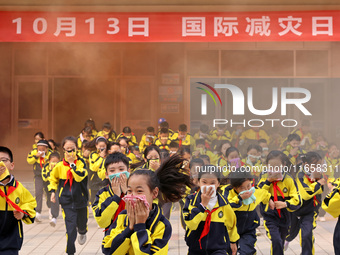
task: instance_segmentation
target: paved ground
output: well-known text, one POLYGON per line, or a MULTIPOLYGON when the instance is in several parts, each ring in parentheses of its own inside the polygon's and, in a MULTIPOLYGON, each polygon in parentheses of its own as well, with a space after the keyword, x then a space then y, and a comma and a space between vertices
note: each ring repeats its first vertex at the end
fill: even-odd
MULTIPOLYGON (((36 255, 44 254, 48 254, 52 255, 57 254, 65 254, 66 234, 63 220, 61 216, 58 219, 57 226, 53 229, 49 224, 48 211, 44 202, 43 217, 43 222, 24 226, 24 243, 20 255, 32 254, 36 255)), ((333 239, 333 232, 336 222, 330 215, 326 215, 327 221, 325 222, 317 222, 318 225, 314 233, 316 245, 315 246, 315 254, 325 255, 328 254, 334 254, 332 241, 333 239)), ((94 254, 101 254, 101 243, 103 235, 103 230, 98 228, 91 212, 89 215, 87 241, 82 247, 76 243, 77 254, 91 255, 94 254)), ((182 255, 187 254, 187 247, 184 241, 184 231, 180 225, 178 205, 177 205, 171 216, 171 222, 173 229, 173 233, 170 243, 169 255, 182 255)), ((260 227, 259 230, 262 234, 258 236, 258 240, 256 245, 258 254, 270 254, 270 241, 265 235, 265 231, 263 227, 260 227)), ((288 251, 284 254, 300 254, 301 250, 298 237, 290 244, 288 251)), ((29 190, 33 189, 33 182, 25 182, 22 180, 28 180, 28 176, 24 178, 18 178, 29 190)))

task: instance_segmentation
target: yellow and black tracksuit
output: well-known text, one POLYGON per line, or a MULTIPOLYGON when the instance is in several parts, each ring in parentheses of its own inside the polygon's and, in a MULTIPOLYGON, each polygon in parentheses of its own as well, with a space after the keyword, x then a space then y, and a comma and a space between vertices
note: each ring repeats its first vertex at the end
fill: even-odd
POLYGON ((204 139, 205 143, 205 147, 208 149, 212 150, 214 148, 211 148, 212 141, 211 138, 210 134, 206 134, 206 135, 204 138, 201 134, 199 130, 198 132, 194 134, 193 138, 195 141, 199 139, 204 139))
POLYGON ((195 148, 195 142, 192 136, 188 133, 186 135, 185 139, 179 139, 178 134, 178 132, 177 132, 175 133, 174 133, 170 139, 172 141, 174 141, 178 143, 179 144, 179 148, 181 148, 181 146, 192 146, 192 148, 195 148))
MULTIPOLYGON (((42 170, 46 162, 47 163, 50 155, 52 151, 48 149, 44 158, 39 157, 41 158, 35 157, 38 152, 37 148, 35 149, 34 149, 28 154, 27 161, 30 165, 33 165, 34 178, 35 198, 37 202, 36 212, 41 214, 42 209, 43 193, 45 192, 48 198, 47 192, 48 193, 47 185, 48 184, 43 181, 42 176, 42 170)), ((49 205, 49 201, 47 201, 47 206, 50 207, 49 205)))
POLYGON ((223 195, 228 201, 230 205, 234 211, 237 219, 237 230, 240 237, 238 241, 238 254, 243 255, 247 255, 256 254, 256 250, 255 247, 257 239, 256 234, 256 229, 260 224, 260 219, 255 209, 261 202, 267 205, 270 199, 271 195, 268 191, 261 189, 255 189, 254 196, 256 197, 256 201, 248 205, 244 205, 241 196, 233 189, 231 185, 227 185, 223 190, 223 195))
POLYGON ((87 230, 88 210, 87 206, 88 200, 88 189, 87 191, 88 174, 85 162, 83 159, 78 157, 73 168, 71 168, 70 164, 64 160, 58 163, 53 169, 50 176, 50 180, 49 191, 52 192, 59 196, 59 202, 63 210, 63 217, 65 221, 67 236, 67 245, 66 252, 69 254, 75 254, 75 241, 77 236, 77 232, 80 234, 86 234, 87 230))
MULTIPOLYGON (((78 150, 81 150, 82 149, 83 139, 81 135, 80 134, 77 138, 77 146, 78 150)), ((95 130, 92 130, 92 133, 90 137, 90 141, 87 142, 89 142, 94 139, 97 135, 97 131, 95 131, 95 136, 93 131, 95 130)))
POLYGON ((297 175, 296 181, 298 186, 299 191, 301 195, 302 201, 302 206, 297 210, 291 213, 291 226, 289 230, 289 234, 287 237, 287 241, 290 242, 300 233, 300 244, 302 248, 302 255, 314 254, 314 238, 313 231, 316 227, 316 218, 318 214, 318 211, 321 205, 321 195, 323 191, 323 187, 320 183, 312 181, 304 171, 305 170, 300 170, 297 175))
POLYGON ((150 138, 145 134, 144 133, 140 141, 139 145, 139 149, 141 153, 143 153, 146 147, 150 146, 151 145, 155 142, 156 138, 155 134, 154 133, 153 138, 150 138))
POLYGON ((97 133, 97 137, 104 137, 108 136, 107 140, 108 142, 112 142, 116 141, 116 135, 115 131, 112 130, 112 131, 108 133, 102 130, 97 133))
POLYGON ((18 254, 18 252, 21 248, 23 241, 23 228, 22 221, 27 224, 33 223, 35 218, 36 212, 35 213, 36 202, 35 200, 28 190, 11 175, 10 180, 7 184, 0 183, 0 250, 0 254, 12 255, 13 254, 18 254), (17 220, 14 216, 13 211, 19 208, 25 213, 22 220, 17 220), (5 201, 7 196, 7 202, 5 201))
POLYGON ((284 244, 289 229, 290 223, 290 213, 299 209, 301 205, 301 199, 296 182, 292 177, 285 173, 281 181, 273 182, 269 182, 266 178, 262 178, 259 182, 258 187, 267 190, 271 194, 271 198, 274 202, 277 201, 282 201, 287 203, 287 207, 282 209, 276 209, 272 210, 265 205, 261 204, 261 212, 263 216, 264 220, 264 224, 268 237, 271 241, 271 254, 276 255, 283 254, 284 244))
POLYGON ((265 139, 268 143, 270 138, 269 137, 265 131, 261 129, 258 131, 256 131, 252 129, 248 129, 242 133, 240 137, 240 141, 244 141, 244 143, 253 143, 257 144, 258 140, 263 139, 265 139))
POLYGON ((115 140, 117 140, 121 137, 126 137, 128 140, 128 145, 131 146, 138 146, 137 139, 135 135, 133 134, 135 133, 131 133, 131 136, 127 137, 124 133, 120 133, 117 137, 117 139, 115 140))
POLYGON ((193 160, 194 158, 198 158, 201 156, 199 155, 204 155, 208 156, 210 160, 210 164, 212 165, 216 165, 218 161, 219 157, 217 154, 215 154, 212 152, 206 149, 205 149, 201 151, 197 157, 194 156, 195 152, 191 153, 193 154, 192 156, 193 160))
MULTIPOLYGON (((171 129, 169 127, 168 131, 169 133, 169 137, 172 137, 175 132, 171 129)), ((159 129, 157 135, 159 138, 160 134, 161 129, 159 129)))
POLYGON ((211 141, 211 147, 210 145, 212 151, 216 151, 218 150, 221 143, 223 143, 223 141, 231 141, 231 135, 229 131, 227 130, 225 130, 223 134, 219 134, 218 130, 216 128, 212 130, 209 133, 208 139, 211 141))
MULTIPOLYGON (((59 215, 59 203, 57 195, 56 197, 56 202, 54 203, 51 202, 51 193, 49 192, 47 192, 47 205, 51 210, 52 219, 53 218, 57 218, 59 215)), ((44 182, 44 186, 46 186, 46 190, 48 191, 48 189, 47 188, 50 182, 49 181, 51 170, 50 163, 46 163, 43 168, 42 173, 42 178, 44 182)))
POLYGON ((282 152, 286 155, 287 155, 290 160, 290 162, 294 165, 296 165, 296 161, 298 156, 302 154, 306 154, 307 152, 301 148, 299 148, 297 154, 293 156, 293 155, 290 154, 290 151, 293 147, 289 145, 288 145, 284 151, 282 152))
MULTIPOLYGON (((104 159, 100 156, 98 152, 92 152, 89 157, 89 172, 88 170, 89 177, 89 189, 90 197, 89 201, 92 205, 94 201, 97 193, 100 189, 108 184, 107 180, 104 178, 105 179, 100 178, 104 176, 101 175, 104 173, 100 172, 101 177, 100 175, 99 177, 99 171, 103 166, 102 162, 103 163, 104 159)), ((104 174, 105 176, 105 171, 104 174)))
POLYGON ((118 217, 110 227, 107 233, 108 233, 103 240, 102 247, 103 254, 108 254, 121 255, 125 254, 132 255, 155 254, 164 255, 168 254, 168 243, 171 237, 172 229, 169 221, 164 217, 160 208, 155 204, 153 204, 153 208, 150 213, 148 218, 145 223, 135 224, 133 230, 130 230, 129 226, 129 222, 126 210, 122 211, 118 216, 118 217))
MULTIPOLYGON (((304 149, 309 150, 315 142, 312 138, 312 134, 310 132, 306 133, 303 133, 301 128, 298 128, 294 130, 289 134, 296 134, 300 136, 301 140, 302 143, 304 139, 308 139, 308 144, 307 142, 303 145, 301 145, 304 149)), ((286 138, 283 142, 284 142, 288 139, 286 138)))
POLYGON ((165 149, 169 151, 170 151, 169 146, 171 142, 171 141, 172 140, 168 139, 165 144, 162 143, 160 139, 161 138, 157 138, 155 141, 155 145, 160 149, 163 150, 161 149, 165 149))
POLYGON ((338 218, 338 220, 334 230, 333 239, 333 241, 334 251, 336 255, 340 254, 340 192, 340 179, 338 179, 335 183, 338 185, 327 195, 322 204, 322 208, 327 212, 333 216, 334 218, 338 218))
POLYGON ((333 159, 330 157, 328 153, 325 155, 324 162, 326 165, 327 163, 327 174, 326 172, 327 178, 327 182, 332 183, 334 182, 336 178, 340 177, 338 172, 339 172, 340 164, 340 160, 339 158, 333 159), (336 173, 338 174, 335 174, 336 173))
POLYGON ((186 226, 186 231, 185 240, 189 248, 188 255, 213 254, 224 254, 231 253, 230 242, 234 243, 239 240, 239 236, 237 232, 237 223, 235 213, 225 198, 217 191, 217 202, 215 206, 211 211, 203 207, 201 203, 201 191, 198 192, 187 197, 183 210, 184 218, 186 226))
POLYGON ((120 212, 125 209, 125 202, 121 199, 124 195, 123 193, 119 196, 115 194, 112 190, 111 185, 107 185, 107 186, 101 189, 96 195, 95 200, 92 206, 93 213, 96 221, 99 226, 100 227, 105 229, 106 233, 110 226, 117 217, 120 212))

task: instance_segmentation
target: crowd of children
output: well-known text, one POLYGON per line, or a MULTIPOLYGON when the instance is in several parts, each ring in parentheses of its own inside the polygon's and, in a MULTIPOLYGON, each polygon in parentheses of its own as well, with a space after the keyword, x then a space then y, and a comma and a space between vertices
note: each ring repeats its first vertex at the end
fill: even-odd
MULTIPOLYGON (((271 243, 271 254, 283 254, 292 240, 299 234, 303 254, 314 254, 314 231, 317 218, 324 222, 325 210, 335 217, 340 216, 340 181, 337 169, 340 163, 340 153, 336 144, 328 144, 322 135, 312 136, 309 121, 302 121, 301 127, 291 132, 285 139, 276 132, 269 135, 261 128, 251 128, 245 131, 241 125, 232 131, 221 125, 211 129, 203 123, 195 134, 190 135, 185 124, 181 124, 175 132, 165 119, 160 119, 158 129, 149 126, 139 141, 130 127, 125 127, 118 136, 107 121, 99 132, 93 120, 88 119, 78 137, 67 136, 60 145, 52 140, 46 140, 41 132, 34 134, 35 143, 26 161, 34 167, 35 200, 14 178, 7 170, 13 170, 13 157, 9 149, 0 147, 0 202, 0 213, 11 219, 6 224, 16 221, 29 223, 41 221, 42 200, 45 193, 50 211, 50 224, 54 228, 61 206, 67 234, 66 254, 74 254, 76 237, 81 245, 86 242, 87 225, 89 205, 100 228, 105 228, 102 245, 103 254, 167 254, 171 231, 170 215, 174 201, 180 203, 181 222, 185 231, 185 240, 188 247, 188 254, 256 254, 257 228, 263 223, 271 243), (12 187, 20 186, 15 192, 12 187), (21 197, 17 203, 16 196, 21 197), (12 194, 20 191, 19 195, 12 194)), ((0 252, 20 249, 22 240, 22 228, 19 236, 14 232, 7 245, 0 244, 0 252)), ((340 223, 338 222, 334 234, 334 248, 336 254, 340 254, 340 223)), ((0 225, 0 235, 4 234, 0 225)))

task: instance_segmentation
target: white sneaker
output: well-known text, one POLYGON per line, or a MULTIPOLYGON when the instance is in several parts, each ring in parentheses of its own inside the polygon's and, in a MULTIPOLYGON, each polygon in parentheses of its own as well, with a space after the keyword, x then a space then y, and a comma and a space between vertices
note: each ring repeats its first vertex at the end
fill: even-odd
POLYGON ((284 247, 284 251, 287 251, 289 246, 289 242, 287 241, 285 241, 284 247))
POLYGON ((50 222, 50 226, 55 227, 56 225, 57 219, 56 218, 52 218, 50 222))
POLYGON ((326 218, 324 217, 319 217, 320 222, 325 222, 326 220, 326 218))
POLYGON ((36 213, 35 221, 38 223, 42 222, 41 215, 40 213, 36 213))
POLYGON ((78 239, 78 243, 81 245, 85 244, 87 237, 86 239, 86 234, 82 235, 83 234, 79 234, 78 239))

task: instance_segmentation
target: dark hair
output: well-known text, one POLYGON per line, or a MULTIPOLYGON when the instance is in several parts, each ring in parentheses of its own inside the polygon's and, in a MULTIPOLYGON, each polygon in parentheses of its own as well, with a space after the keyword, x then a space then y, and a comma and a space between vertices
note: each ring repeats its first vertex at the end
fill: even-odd
POLYGON ((73 142, 76 146, 77 148, 77 139, 73 136, 68 136, 64 138, 62 142, 62 147, 64 147, 65 143, 68 141, 73 142))
POLYGON ((199 158, 203 160, 205 159, 208 160, 209 164, 210 162, 210 157, 207 155, 200 155, 199 158))
POLYGON ((83 132, 91 135, 92 134, 92 130, 91 127, 87 126, 81 131, 83 132))
POLYGON ((155 150, 159 155, 160 157, 160 151, 159 147, 153 144, 151 145, 146 147, 143 154, 145 159, 146 159, 148 154, 152 151, 155 150))
POLYGON ((130 127, 127 126, 123 128, 122 132, 125 133, 132 133, 132 131, 130 127))
POLYGON ((150 170, 146 169, 135 170, 130 176, 129 179, 136 175, 140 175, 144 176, 148 178, 147 184, 152 192, 157 186, 160 191, 158 197, 166 202, 168 201, 172 202, 176 202, 182 199, 185 194, 186 190, 185 186, 191 187, 193 186, 191 182, 189 173, 184 169, 183 164, 184 159, 178 155, 174 155, 163 162, 158 169, 154 172, 150 170))
POLYGON ((224 156, 228 157, 230 154, 231 153, 235 151, 239 154, 239 150, 235 147, 229 147, 226 151, 226 155, 224 156))
POLYGON ((209 126, 205 124, 202 124, 200 127, 200 131, 204 133, 208 133, 209 131, 209 126))
POLYGON ((170 154, 168 150, 166 149, 161 149, 160 152, 160 157, 162 161, 168 159, 166 158, 170 157, 170 154))
POLYGON ((306 164, 311 164, 315 163, 314 164, 323 159, 322 158, 318 153, 314 151, 311 151, 305 154, 300 155, 301 157, 302 162, 306 164))
POLYGON ((54 157, 59 159, 60 161, 61 158, 59 153, 57 152, 53 152, 52 154, 51 152, 49 159, 53 158, 54 157))
POLYGON ((35 136, 39 136, 41 139, 45 139, 44 134, 42 132, 38 132, 34 134, 34 138, 35 136))
POLYGON ((112 124, 111 126, 110 122, 107 122, 103 124, 102 129, 105 129, 103 128, 111 130, 112 128, 112 124))
POLYGON ((94 120, 90 118, 91 119, 86 120, 84 125, 86 129, 86 127, 93 127, 90 129, 96 130, 95 124, 94 120))
POLYGON ((160 123, 160 128, 167 128, 168 130, 169 126, 169 123, 166 121, 162 121, 164 122, 160 123))
POLYGON ((199 145, 204 145, 205 147, 205 140, 203 139, 197 139, 195 142, 196 146, 199 145))
POLYGON ((110 149, 111 149, 111 147, 115 145, 120 147, 120 144, 117 142, 109 142, 107 148, 110 149))
POLYGON ((196 159, 192 159, 189 164, 189 165, 190 170, 193 165, 194 164, 196 164, 204 166, 204 161, 200 158, 194 158, 196 159))
POLYGON ((131 146, 130 149, 132 151, 139 151, 139 147, 137 146, 131 146))
POLYGON ((191 154, 190 150, 190 146, 181 146, 181 147, 178 152, 182 157, 184 154, 184 153, 188 153, 191 154))
POLYGON ((154 127, 149 126, 149 128, 148 126, 146 130, 148 131, 146 132, 150 132, 154 133, 155 131, 154 127))
POLYGON ((247 171, 240 171, 239 167, 235 172, 231 172, 228 177, 228 178, 230 181, 230 183, 233 188, 237 188, 241 186, 245 181, 251 181, 253 180, 253 176, 247 171))
POLYGON ((213 165, 205 165, 203 169, 206 171, 199 171, 198 176, 198 180, 200 180, 201 179, 203 175, 207 174, 209 175, 213 175, 217 178, 219 183, 221 183, 221 181, 223 177, 221 173, 222 172, 217 170, 217 166, 213 165))
MULTIPOLYGON (((231 146, 228 148, 232 147, 232 143, 230 141, 226 140, 221 140, 221 141, 218 145, 216 150, 218 151, 218 155, 222 155, 222 152, 221 151, 224 144, 228 144, 231 146)), ((223 156, 225 156, 224 154, 223 156)))
POLYGON ((250 144, 247 149, 247 154, 250 150, 254 149, 258 152, 262 152, 262 147, 257 144, 250 144))
POLYGON ((267 140, 265 139, 259 139, 258 142, 258 144, 263 143, 267 143, 267 140))
POLYGON ((276 150, 272 150, 274 151, 270 151, 268 155, 267 154, 266 164, 268 164, 269 160, 277 158, 279 158, 281 162, 284 166, 287 166, 291 164, 289 159, 287 155, 285 155, 282 151, 276 150))
POLYGON ((57 143, 52 139, 49 139, 48 142, 51 142, 53 144, 56 149, 61 145, 57 143))
POLYGON ((107 167, 111 164, 116 163, 123 162, 126 167, 129 168, 129 160, 124 154, 119 152, 115 152, 115 153, 110 154, 106 157, 104 166, 107 171, 107 167))
POLYGON ((0 146, 0 152, 4 153, 8 155, 10 159, 10 162, 13 162, 13 154, 9 148, 2 146, 0 146))
POLYGON ((180 125, 179 126, 179 131, 182 132, 187 132, 187 125, 186 124, 182 124, 180 125))
POLYGON ((169 132, 170 131, 166 128, 161 128, 160 130, 160 134, 168 134, 169 132))
POLYGON ((295 133, 288 135, 287 140, 289 142, 294 141, 292 140, 301 141, 301 139, 299 135, 295 133))
POLYGON ((96 146, 99 142, 105 142, 106 146, 107 145, 107 141, 106 138, 102 137, 98 137, 92 140, 87 143, 86 148, 91 151, 95 151, 97 149, 96 146))
POLYGON ((171 141, 169 145, 169 148, 179 148, 179 144, 177 142, 173 141, 171 141))
POLYGON ((119 145, 120 143, 120 141, 124 140, 128 145, 128 138, 127 138, 123 136, 119 137, 116 141, 119 145))

